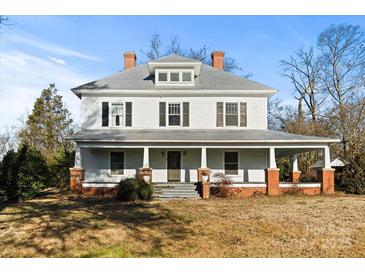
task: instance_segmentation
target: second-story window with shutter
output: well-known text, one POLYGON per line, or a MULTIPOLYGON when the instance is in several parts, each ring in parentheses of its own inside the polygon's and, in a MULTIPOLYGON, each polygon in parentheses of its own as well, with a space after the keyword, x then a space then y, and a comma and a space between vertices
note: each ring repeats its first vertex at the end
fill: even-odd
POLYGON ((180 104, 178 103, 169 103, 168 106, 168 125, 171 126, 180 126, 181 124, 181 111, 180 104))
POLYGON ((165 127, 166 125, 166 102, 160 102, 159 105, 159 126, 161 127, 165 127))
POLYGON ((108 127, 109 125, 109 102, 102 102, 102 127, 108 127))
POLYGON ((228 126, 238 126, 238 103, 226 103, 225 106, 225 125, 228 126))
POLYGON ((124 104, 122 103, 111 103, 111 114, 112 126, 117 127, 124 126, 124 104))

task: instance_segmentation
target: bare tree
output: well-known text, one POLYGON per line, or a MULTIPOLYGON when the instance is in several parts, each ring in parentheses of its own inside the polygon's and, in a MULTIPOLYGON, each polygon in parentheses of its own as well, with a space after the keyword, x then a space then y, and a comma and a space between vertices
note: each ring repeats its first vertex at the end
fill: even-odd
MULTIPOLYGON (((164 50, 160 35, 158 33, 154 33, 151 37, 149 41, 148 49, 140 51, 146 56, 148 60, 152 60, 164 56, 171 54, 176 54, 194 59, 200 60, 203 64, 211 65, 211 60, 209 52, 208 54, 209 47, 205 44, 199 48, 196 49, 192 48, 187 49, 183 49, 178 35, 171 35, 169 43, 164 50)), ((244 70, 239 66, 235 58, 229 56, 225 56, 224 61, 224 70, 228 72, 235 72, 235 71, 243 73, 244 70)), ((243 77, 248 78, 252 76, 252 73, 247 73, 240 76, 243 77)))
POLYGON ((320 59, 321 65, 321 72, 320 77, 323 84, 324 90, 333 100, 335 105, 335 109, 338 109, 337 115, 333 117, 336 121, 338 130, 342 138, 344 146, 343 149, 346 156, 347 144, 351 138, 356 137, 350 134, 349 127, 352 123, 349 113, 345 106, 352 105, 357 101, 361 101, 364 95, 365 71, 365 35, 359 26, 342 24, 340 25, 332 25, 320 34, 317 44, 322 54, 320 59))
POLYGON ((2 159, 2 158, 9 150, 14 149, 17 147, 17 139, 18 131, 16 127, 10 127, 12 128, 6 127, 5 126, 2 133, 0 133, 0 159, 2 159))
POLYGON ((314 52, 311 46, 307 52, 302 48, 287 60, 280 61, 283 72, 283 76, 288 77, 293 84, 297 96, 294 97, 298 100, 304 101, 305 105, 309 112, 312 121, 316 123, 317 117, 317 113, 320 106, 324 100, 320 93, 319 82, 319 77, 320 67, 318 59, 314 56, 314 52))

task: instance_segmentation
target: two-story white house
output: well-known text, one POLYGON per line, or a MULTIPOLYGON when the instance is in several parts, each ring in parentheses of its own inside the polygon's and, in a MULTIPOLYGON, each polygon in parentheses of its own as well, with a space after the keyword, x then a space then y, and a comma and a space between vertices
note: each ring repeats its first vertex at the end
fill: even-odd
POLYGON ((268 130, 268 98, 276 93, 275 89, 257 82, 228 73, 223 70, 224 52, 214 51, 212 55, 212 67, 199 61, 176 55, 167 56, 136 66, 136 56, 134 52, 124 53, 124 71, 71 89, 81 99, 81 130, 72 137, 76 144, 75 167, 71 169, 71 190, 92 194, 104 194, 112 191, 122 178, 140 175, 153 183, 174 183, 187 184, 202 182, 214 185, 214 174, 221 173, 228 175, 235 183, 232 187, 238 195, 247 196, 256 192, 276 195, 294 186, 307 194, 319 193, 322 187, 323 192, 333 192, 333 171, 329 165, 329 144, 338 141, 333 139, 290 134, 278 131, 268 130), (314 150, 323 150, 323 170, 319 175, 319 181, 311 184, 299 183, 299 173, 296 154, 314 150), (276 158, 285 156, 293 156, 292 184, 279 182, 279 171, 276 165, 276 158))

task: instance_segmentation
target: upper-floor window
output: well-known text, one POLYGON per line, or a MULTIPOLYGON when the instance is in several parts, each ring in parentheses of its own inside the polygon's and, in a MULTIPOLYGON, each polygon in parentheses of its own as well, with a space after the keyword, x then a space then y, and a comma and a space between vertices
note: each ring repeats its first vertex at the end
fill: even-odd
POLYGON ((181 113, 180 104, 178 103, 169 103, 168 106, 168 120, 169 126, 180 126, 181 117, 181 113))
POLYGON ((225 108, 225 125, 228 126, 238 126, 238 103, 226 103, 225 108))
POLYGON ((190 85, 194 84, 194 71, 191 69, 156 69, 155 76, 156 74, 155 80, 156 78, 156 84, 165 85, 172 85, 176 84, 185 85, 190 85))
POLYGON ((247 103, 245 102, 217 102, 216 105, 216 126, 219 127, 226 127, 224 126, 233 127, 247 127, 247 103))
POLYGON ((116 126, 116 127, 120 126, 124 126, 124 104, 122 103, 111 103, 111 110, 112 126, 116 126))

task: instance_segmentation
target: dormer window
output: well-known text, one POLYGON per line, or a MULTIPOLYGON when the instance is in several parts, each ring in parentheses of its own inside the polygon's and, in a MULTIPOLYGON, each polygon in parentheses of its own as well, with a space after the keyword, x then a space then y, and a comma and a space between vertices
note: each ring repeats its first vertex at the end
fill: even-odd
POLYGON ((161 82, 167 82, 168 78, 167 80, 167 74, 168 76, 167 72, 160 72, 156 75, 158 75, 158 80, 156 81, 161 82))
POLYGON ((157 69, 156 67, 155 77, 157 86, 158 85, 182 85, 184 86, 189 85, 193 85, 194 83, 194 70, 192 69, 157 69))

